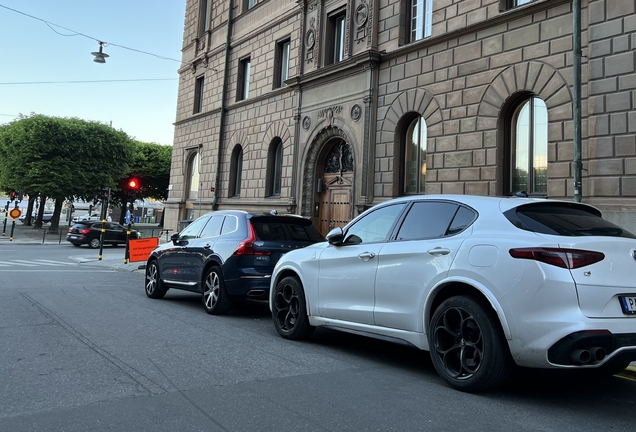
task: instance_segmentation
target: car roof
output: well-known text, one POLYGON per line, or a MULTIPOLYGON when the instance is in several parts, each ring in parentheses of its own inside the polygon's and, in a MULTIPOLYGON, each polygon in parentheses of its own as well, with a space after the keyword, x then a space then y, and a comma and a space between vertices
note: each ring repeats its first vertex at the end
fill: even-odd
MULTIPOLYGON (((463 203, 479 211, 480 208, 491 208, 496 205, 502 213, 513 208, 528 204, 539 203, 564 203, 571 204, 574 202, 570 201, 542 198, 498 196, 464 195, 456 194, 422 194, 418 195, 413 195, 392 199, 384 202, 378 205, 401 202, 408 202, 420 200, 447 200, 463 203)), ((575 203, 573 204, 594 208, 595 207, 582 203, 575 203)))

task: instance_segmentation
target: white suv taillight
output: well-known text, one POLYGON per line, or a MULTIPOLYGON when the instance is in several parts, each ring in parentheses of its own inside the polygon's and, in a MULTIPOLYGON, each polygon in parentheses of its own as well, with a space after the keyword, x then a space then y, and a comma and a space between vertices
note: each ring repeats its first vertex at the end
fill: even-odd
POLYGON ((600 252, 573 249, 559 248, 515 248, 508 251, 513 258, 534 260, 566 269, 575 269, 583 267, 602 261, 606 256, 600 252))

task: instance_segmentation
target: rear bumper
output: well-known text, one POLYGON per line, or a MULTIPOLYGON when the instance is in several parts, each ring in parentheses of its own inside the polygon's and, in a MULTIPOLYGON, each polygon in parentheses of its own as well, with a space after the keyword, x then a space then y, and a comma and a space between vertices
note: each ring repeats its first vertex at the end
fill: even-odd
POLYGON ((262 299, 268 299, 269 297, 271 274, 265 274, 254 272, 241 272, 238 278, 230 279, 226 279, 225 282, 226 292, 232 297, 262 299))
POLYGON ((548 360, 552 365, 569 366, 600 366, 606 363, 636 361, 636 333, 623 333, 613 334, 609 332, 603 333, 592 331, 581 331, 569 335, 561 339, 548 350, 548 360))
POLYGON ((81 235, 67 235, 67 236, 66 240, 71 243, 74 244, 85 244, 89 243, 89 239, 81 235), (73 237, 75 238, 70 238, 73 237))

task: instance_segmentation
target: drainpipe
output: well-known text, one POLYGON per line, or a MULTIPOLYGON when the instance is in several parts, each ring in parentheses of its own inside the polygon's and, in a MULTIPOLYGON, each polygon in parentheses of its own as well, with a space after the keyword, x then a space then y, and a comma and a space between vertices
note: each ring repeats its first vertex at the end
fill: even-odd
POLYGON ((221 98, 221 103, 219 127, 218 149, 217 156, 217 164, 215 176, 215 186, 214 195, 212 201, 212 210, 217 210, 218 206, 218 198, 220 182, 220 173, 222 164, 223 148, 223 140, 225 125, 226 114, 227 110, 226 106, 227 82, 230 70, 230 63, 229 58, 232 27, 232 15, 233 5, 231 0, 229 3, 227 23, 227 30, 225 52, 225 62, 221 98))
MULTIPOLYGON (((301 214, 298 210, 296 197, 297 177, 300 172, 298 168, 299 164, 300 133, 302 116, 302 88, 299 82, 301 77, 296 77, 297 93, 297 112, 294 118, 295 122, 293 148, 293 161, 291 183, 291 187, 289 211, 290 213, 301 214)), ((302 48, 300 50, 302 53, 302 48)), ((301 65, 302 61, 300 61, 301 65)))
POLYGON ((582 55, 581 46, 581 0, 573 0, 573 83, 573 125, 574 175, 574 194, 573 198, 574 202, 581 202, 582 192, 582 173, 581 150, 582 146, 581 141, 581 59, 582 55))

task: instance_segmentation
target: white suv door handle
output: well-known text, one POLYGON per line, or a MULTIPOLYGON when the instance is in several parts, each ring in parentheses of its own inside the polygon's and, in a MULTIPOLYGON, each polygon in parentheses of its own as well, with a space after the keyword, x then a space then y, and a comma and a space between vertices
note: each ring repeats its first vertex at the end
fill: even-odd
POLYGON ((435 256, 447 255, 451 253, 450 249, 438 247, 427 251, 428 254, 435 256))
POLYGON ((370 259, 375 257, 375 254, 371 252, 365 252, 358 255, 359 258, 365 261, 367 261, 370 259))

